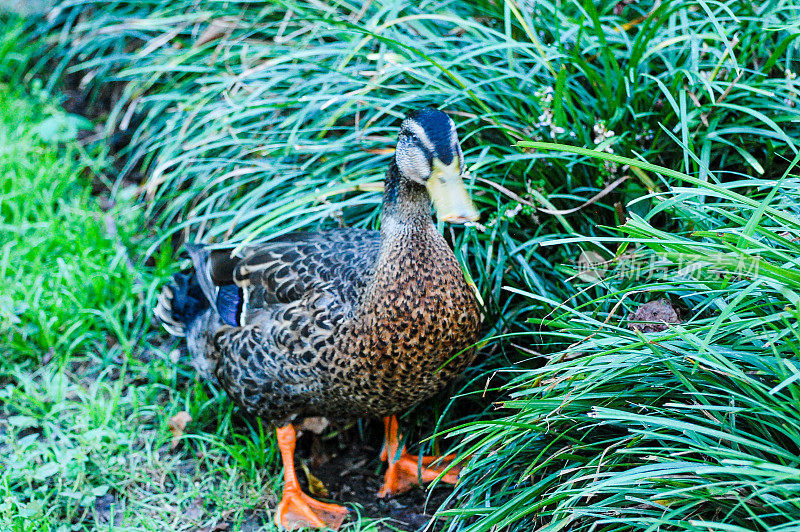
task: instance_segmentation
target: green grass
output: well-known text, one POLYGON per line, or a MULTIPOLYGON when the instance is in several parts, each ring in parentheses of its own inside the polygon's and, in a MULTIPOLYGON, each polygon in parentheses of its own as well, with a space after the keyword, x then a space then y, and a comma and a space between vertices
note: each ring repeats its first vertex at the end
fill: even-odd
MULTIPOLYGON (((772 180, 751 179, 717 185, 682 176, 693 187, 674 187, 659 197, 646 219, 633 215, 613 239, 590 241, 607 247, 604 264, 583 285, 584 290, 603 294, 588 302, 546 300, 530 292, 522 294, 553 308, 547 316, 532 318, 533 346, 548 344, 562 347, 540 367, 514 372, 504 389, 503 418, 479 421, 457 431, 466 436, 463 445, 474 457, 455 497, 460 508, 449 513, 459 517, 480 516, 470 527, 461 520, 452 528, 474 532, 508 526, 512 530, 591 530, 599 525, 609 530, 796 530, 800 525, 800 371, 800 276, 798 270, 800 230, 800 177, 789 173, 772 180), (632 313, 643 302, 666 298, 682 313, 682 322, 662 332, 642 333, 631 329, 632 313), (665 233, 652 224, 659 212, 673 219, 674 229, 665 233)), ((630 165, 652 166, 629 159, 630 165)))
MULTIPOLYGON (((444 230, 487 304, 487 345, 454 403, 432 401, 405 418, 422 435, 459 423, 464 450, 475 454, 451 512, 450 530, 674 530, 787 530, 796 526, 798 477, 797 282, 797 171, 787 174, 800 139, 797 4, 789 1, 731 2, 427 2, 415 8, 389 0, 327 3, 295 0, 280 3, 80 0, 63 4, 43 23, 16 34, 38 35, 47 50, 32 61, 6 45, 15 73, 55 88, 65 78, 86 91, 90 103, 112 103, 104 123, 108 136, 125 139, 112 187, 125 190, 125 178, 145 176, 140 224, 152 223, 154 237, 142 240, 122 227, 104 259, 117 257, 122 245, 135 262, 151 255, 159 266, 137 283, 115 268, 126 291, 149 303, 174 239, 256 241, 299 228, 377 225, 381 182, 399 118, 414 106, 441 105, 457 119, 482 226, 444 230), (646 301, 665 296, 683 311, 685 322, 662 333, 633 333, 627 317, 646 301), (611 261, 604 279, 586 283, 576 270, 578 256, 590 250, 611 261), (698 258, 714 253, 713 266, 698 258)), ((157 347, 162 362, 148 365, 143 404, 191 410, 198 441, 228 448, 242 478, 216 508, 233 508, 266 464, 275 468, 274 451, 234 436, 232 407, 203 386, 190 387, 157 347)), ((138 314, 115 311, 110 321, 79 318, 77 351, 111 361, 97 338, 113 329, 110 351, 159 343, 138 314)), ((136 407, 121 411, 165 446, 164 418, 139 421, 136 407)), ((15 347, 21 380, 41 355, 15 347)), ((129 374, 146 371, 126 351, 129 374)), ((127 482, 122 475, 104 483, 116 491, 127 482)), ((98 370, 99 380, 113 387, 116 380, 98 370)), ((191 475, 174 474, 176 491, 191 475)), ((140 500, 122 489, 124 500, 140 500)))
MULTIPOLYGON (((232 426, 233 407, 220 396, 208 397, 167 354, 173 349, 153 327, 149 310, 165 273, 163 266, 142 266, 141 252, 149 243, 141 206, 132 200, 132 191, 122 191, 113 197, 92 195, 92 183, 102 191, 110 169, 103 152, 77 142, 71 124, 85 124, 83 119, 65 114, 51 98, 31 97, 0 84, 0 164, 2 271, 0 348, 4 361, 0 369, 0 528, 7 530, 72 530, 107 529, 110 514, 117 529, 188 530, 224 521, 234 523, 269 521, 268 507, 274 502, 275 461, 273 440, 247 424, 232 426), (183 409, 195 418, 187 430, 188 439, 179 450, 171 450, 168 418, 183 409)), ((155 263, 165 263, 168 253, 155 263)))
MULTIPOLYGON (((138 227, 142 219, 141 209, 134 206, 120 194, 121 202, 103 211, 92 196, 92 180, 103 182, 106 178, 100 173, 107 164, 103 152, 88 153, 75 139, 79 129, 92 129, 93 125, 81 117, 64 113, 53 102, 24 99, 4 85, 0 100, 3 128, 0 132, 0 191, 2 195, 2 211, 0 280, 5 288, 0 299, 0 331, 12 362, 39 361, 48 353, 61 357, 89 350, 105 352, 108 334, 130 354, 130 340, 141 335, 150 322, 149 317, 138 312, 143 296, 143 280, 132 261, 130 251, 143 241, 138 227)), ((130 198, 134 189, 125 191, 130 198)))

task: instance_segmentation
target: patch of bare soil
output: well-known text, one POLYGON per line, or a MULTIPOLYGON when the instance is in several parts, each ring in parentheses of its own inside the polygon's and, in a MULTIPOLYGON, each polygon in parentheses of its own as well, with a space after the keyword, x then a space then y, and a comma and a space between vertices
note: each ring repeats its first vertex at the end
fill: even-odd
MULTIPOLYGON (((424 529, 434 531, 441 529, 435 523, 428 529, 434 513, 442 504, 450 493, 451 487, 441 484, 433 490, 419 487, 391 499, 379 499, 376 495, 383 481, 385 466, 379 459, 382 440, 382 428, 378 422, 362 426, 366 433, 362 434, 355 428, 338 433, 336 437, 324 439, 314 434, 306 433, 299 438, 295 457, 301 486, 305 492, 327 502, 334 502, 347 506, 351 512, 344 524, 360 516, 364 518, 382 519, 375 529, 382 532, 416 532, 424 529), (308 481, 303 472, 305 466, 324 486, 328 492, 327 497, 315 495, 309 490, 308 481)), ((255 532, 263 530, 272 517, 272 510, 266 508, 256 510, 249 514, 241 527, 242 532, 255 532)), ((222 522, 218 526, 226 527, 227 523, 222 522)))
MULTIPOLYGON (((306 434, 301 438, 296 457, 298 464, 305 463, 312 474, 322 482, 329 492, 329 498, 350 508, 352 514, 359 514, 365 517, 387 519, 378 530, 393 531, 415 531, 423 529, 430 523, 433 514, 445 500, 450 491, 450 487, 440 484, 433 490, 419 488, 390 499, 379 499, 376 495, 382 483, 385 466, 379 459, 382 442, 382 431, 376 422, 362 439, 357 430, 353 429, 341 433, 335 438, 325 440, 313 434, 306 434)), ((304 490, 308 488, 304 475, 300 474, 304 490)), ((430 530, 438 530, 435 524, 430 530)))

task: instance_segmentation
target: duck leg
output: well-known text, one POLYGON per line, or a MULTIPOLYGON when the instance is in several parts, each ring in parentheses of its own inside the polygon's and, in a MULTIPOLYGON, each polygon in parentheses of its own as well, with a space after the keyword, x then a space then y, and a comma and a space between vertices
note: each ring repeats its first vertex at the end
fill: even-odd
POLYGON ((347 508, 338 505, 320 502, 302 492, 299 485, 294 465, 294 455, 296 439, 296 433, 292 423, 276 429, 278 442, 284 468, 284 483, 282 499, 279 504, 276 515, 276 522, 279 527, 288 530, 307 527, 339 529, 348 512, 347 508))
MULTIPOLYGON (((401 494, 422 483, 429 482, 438 477, 450 464, 457 456, 451 455, 442 457, 432 456, 421 456, 421 466, 419 456, 408 454, 404 446, 401 447, 398 434, 398 424, 397 419, 395 415, 384 418, 385 432, 385 442, 381 455, 381 460, 388 462, 388 468, 385 475, 384 483, 378 493, 378 497, 382 498, 401 494), (430 465, 436 461, 435 467, 430 465)), ((457 481, 460 470, 460 466, 453 466, 440 480, 454 485, 457 481)))

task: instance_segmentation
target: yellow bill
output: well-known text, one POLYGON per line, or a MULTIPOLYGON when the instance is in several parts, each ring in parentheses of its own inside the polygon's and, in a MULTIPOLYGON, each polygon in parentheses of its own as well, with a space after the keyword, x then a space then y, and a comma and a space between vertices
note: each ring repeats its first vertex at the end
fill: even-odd
POLYGON ((433 162, 431 175, 427 182, 426 187, 433 201, 438 218, 443 222, 456 223, 474 222, 479 219, 478 213, 466 189, 462 178, 458 159, 454 158, 450 165, 445 165, 439 160, 435 158, 433 162))

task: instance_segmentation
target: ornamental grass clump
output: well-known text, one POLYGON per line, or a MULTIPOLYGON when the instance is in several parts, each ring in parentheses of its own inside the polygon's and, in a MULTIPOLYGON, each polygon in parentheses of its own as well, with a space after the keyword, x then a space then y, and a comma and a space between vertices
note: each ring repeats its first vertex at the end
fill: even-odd
MULTIPOLYGON (((558 301, 530 292, 520 294, 549 308, 549 313, 530 317, 532 344, 561 347, 544 358, 541 367, 510 371, 498 419, 476 421, 455 431, 465 436, 463 446, 473 457, 454 496, 458 509, 445 512, 454 518, 450 530, 670 530, 796 530, 800 525, 800 383, 800 267, 800 179, 795 172, 772 179, 742 179, 721 184, 713 172, 706 182, 637 161, 602 154, 603 159, 673 175, 684 183, 651 198, 655 204, 644 218, 634 214, 608 239, 578 237, 571 240, 599 250, 586 268, 573 270, 584 296, 558 301), (670 218, 673 229, 667 233, 652 224, 660 215, 670 218)), ((547 244, 564 245, 564 238, 547 244)))

